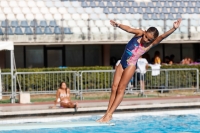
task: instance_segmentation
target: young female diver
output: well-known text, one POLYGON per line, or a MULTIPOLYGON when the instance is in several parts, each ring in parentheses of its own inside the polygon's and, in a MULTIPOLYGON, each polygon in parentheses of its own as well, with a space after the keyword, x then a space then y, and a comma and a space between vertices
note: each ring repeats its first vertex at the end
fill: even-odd
POLYGON ((107 122, 111 120, 112 119, 112 115, 115 110, 119 105, 121 102, 123 98, 125 89, 127 85, 132 77, 135 71, 136 67, 136 63, 139 57, 149 50, 149 49, 158 44, 164 39, 174 32, 179 26, 181 22, 181 19, 179 19, 173 23, 173 27, 170 30, 159 36, 159 32, 158 31, 155 27, 151 27, 146 31, 144 31, 140 29, 136 29, 129 27, 129 26, 118 23, 112 20, 110 22, 112 26, 117 27, 130 33, 135 34, 135 35, 128 43, 125 48, 125 50, 121 58, 121 61, 115 72, 111 93, 107 110, 104 116, 98 120, 96 121, 101 122, 107 122))

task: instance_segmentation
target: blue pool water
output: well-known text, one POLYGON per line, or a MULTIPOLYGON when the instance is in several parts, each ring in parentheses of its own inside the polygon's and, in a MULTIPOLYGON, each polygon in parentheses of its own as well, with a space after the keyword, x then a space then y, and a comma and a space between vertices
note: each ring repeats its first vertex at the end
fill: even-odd
MULTIPOLYGON (((194 114, 190 112, 187 112, 187 114, 183 114, 179 115, 179 113, 173 114, 174 113, 170 114, 155 113, 154 112, 152 116, 151 113, 147 114, 141 114, 137 115, 133 113, 131 114, 128 113, 124 114, 115 115, 112 121, 116 125, 114 126, 107 126, 89 127, 59 128, 52 129, 50 128, 43 129, 25 130, 4 131, 0 131, 0 133, 200 133, 200 114, 194 114)), ((70 119, 72 120, 67 119, 67 121, 63 121, 63 122, 78 121, 94 121, 101 116, 97 116, 93 115, 95 116, 91 116, 75 119, 70 119)))

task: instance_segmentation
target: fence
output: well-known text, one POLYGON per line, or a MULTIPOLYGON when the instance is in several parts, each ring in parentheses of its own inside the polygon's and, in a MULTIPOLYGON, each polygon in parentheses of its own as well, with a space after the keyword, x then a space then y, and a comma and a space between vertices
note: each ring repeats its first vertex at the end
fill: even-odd
POLYGON ((77 81, 78 75, 77 77, 77 72, 73 71, 56 71, 52 72, 17 72, 16 75, 15 92, 19 92, 21 91, 25 92, 27 91, 31 93, 32 94, 46 94, 55 93, 57 89, 62 81, 65 81, 70 89, 72 89, 72 93, 79 92, 78 88, 77 87, 77 81))
MULTIPOLYGON (((187 68, 185 69, 169 69, 151 70, 147 70, 147 72, 145 75, 144 79, 145 91, 150 91, 157 90, 161 92, 161 93, 164 91, 174 90, 187 89, 195 89, 197 92, 199 88, 199 70, 197 69, 193 69, 187 68), (159 71, 159 75, 155 76, 152 76, 152 72, 154 71, 159 71)), ((129 84, 128 88, 128 92, 125 93, 130 93, 134 91, 140 90, 141 85, 141 82, 139 82, 140 78, 136 73, 133 77, 132 84, 129 84)))
POLYGON ((82 95, 82 93, 93 92, 107 92, 111 90, 112 81, 114 76, 114 72, 116 72, 113 70, 95 70, 91 71, 80 71, 79 74, 80 78, 79 79, 80 84, 79 84, 81 92, 81 99, 83 98, 82 95))
MULTIPOLYGON (((155 90, 163 92, 164 91, 170 90, 191 89, 196 89, 198 92, 199 86, 199 69, 195 69, 191 68, 193 69, 167 69, 153 70, 148 70, 145 76, 146 77, 144 81, 145 85, 145 91, 150 91, 155 90), (153 71, 159 71, 159 75, 155 76, 151 76, 153 71)), ((114 72, 113 70, 102 71, 98 71, 96 70, 94 71, 81 71, 80 74, 81 93, 94 92, 105 91, 103 92, 109 91, 111 90, 112 80, 113 80, 114 72)), ((136 91, 140 90, 140 82, 138 82, 137 75, 135 74, 130 82, 131 83, 127 86, 126 93, 132 93, 136 91)))
MULTIPOLYGON (((14 89, 14 97, 21 91, 25 92, 29 92, 32 94, 54 94, 59 86, 60 82, 65 81, 70 89, 72 93, 74 93, 82 99, 83 98, 82 94, 90 92, 110 92, 114 75, 115 70, 93 70, 89 71, 65 71, 43 72, 15 72, 14 89)), ((156 76, 152 76, 152 70, 148 70, 145 76, 145 91, 157 90, 162 92, 171 90, 194 89, 199 92, 199 70, 194 68, 189 69, 163 69, 157 70, 160 74, 156 76)), ((10 73, 1 73, 2 83, 2 92, 3 96, 11 95, 11 77, 10 73)), ((127 87, 126 93, 129 93, 140 90, 140 83, 135 75, 127 87)))
POLYGON ((11 83, 11 73, 0 73, 1 75, 1 79, 0 77, 1 81, 0 79, 1 84, 0 82, 1 88, 1 89, 0 92, 1 90, 0 95, 3 96, 11 96, 12 92, 11 83))
POLYGON ((1 79, 2 93, 3 96, 10 96, 12 94, 11 85, 11 73, 1 73, 1 79))

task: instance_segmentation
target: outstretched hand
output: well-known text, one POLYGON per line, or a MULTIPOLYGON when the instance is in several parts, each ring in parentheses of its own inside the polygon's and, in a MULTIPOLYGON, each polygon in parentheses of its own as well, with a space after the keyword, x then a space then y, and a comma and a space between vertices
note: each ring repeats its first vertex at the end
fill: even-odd
POLYGON ((110 20, 110 24, 115 27, 118 27, 120 24, 113 20, 110 20))
POLYGON ((176 29, 179 27, 182 20, 180 17, 178 20, 173 23, 173 27, 176 29))

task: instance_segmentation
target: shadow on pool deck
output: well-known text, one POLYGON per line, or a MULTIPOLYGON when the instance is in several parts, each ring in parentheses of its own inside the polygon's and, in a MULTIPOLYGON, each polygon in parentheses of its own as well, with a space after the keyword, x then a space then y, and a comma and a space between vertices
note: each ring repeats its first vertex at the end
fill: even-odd
MULTIPOLYGON (((116 111, 128 111, 147 110, 163 109, 184 108, 199 108, 200 106, 200 96, 178 96, 180 97, 175 97, 155 98, 134 98, 124 99, 116 111)), ((64 114, 68 113, 71 114, 75 112, 75 110, 71 108, 59 108, 59 105, 57 109, 49 109, 49 106, 53 106, 53 102, 41 102, 39 103, 19 104, 20 103, 10 104, 1 104, 0 107, 0 116, 1 118, 5 117, 33 115, 37 115, 52 114, 50 115, 57 114, 64 114)), ((77 112, 75 113, 79 114, 80 113, 103 112, 107 109, 108 101, 109 100, 85 100, 81 101, 75 101, 79 103, 79 107, 77 112)))

